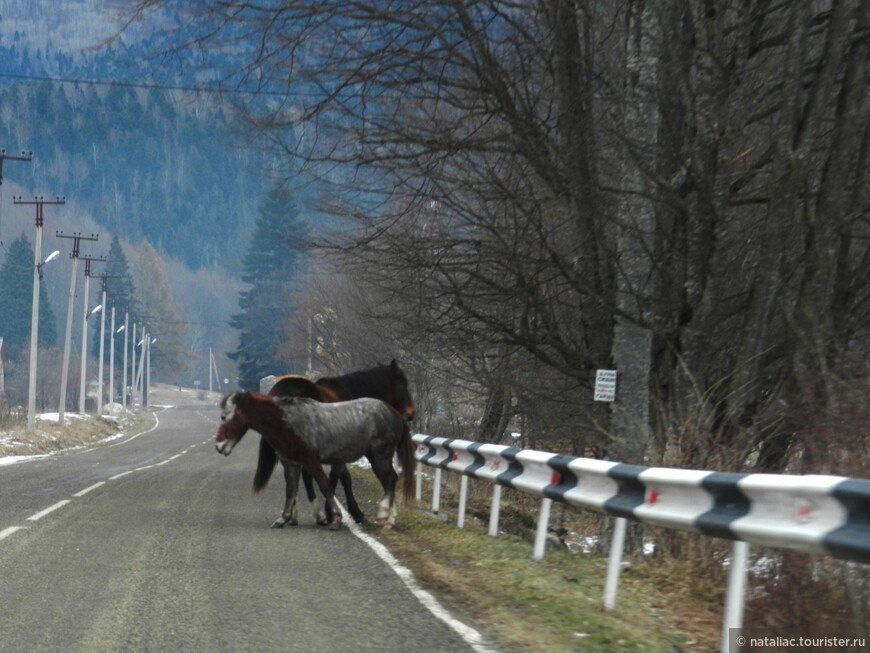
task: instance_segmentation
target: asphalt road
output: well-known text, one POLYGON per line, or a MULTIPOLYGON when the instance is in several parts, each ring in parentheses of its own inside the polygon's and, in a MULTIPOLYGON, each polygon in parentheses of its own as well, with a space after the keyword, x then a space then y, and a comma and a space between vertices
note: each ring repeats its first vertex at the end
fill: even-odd
POLYGON ((152 392, 152 403, 168 406, 155 410, 156 428, 138 435, 132 433, 90 450, 74 451, 0 467, 0 652, 180 652, 187 651, 414 652, 470 651, 474 648, 422 605, 396 572, 346 526, 336 533, 315 525, 306 507, 300 511, 301 525, 278 530, 268 528, 282 507, 282 484, 278 470, 264 494, 253 496, 250 490, 256 459, 258 435, 252 431, 227 459, 216 452, 213 442, 218 416, 217 405, 196 400, 194 394, 167 389, 152 392))

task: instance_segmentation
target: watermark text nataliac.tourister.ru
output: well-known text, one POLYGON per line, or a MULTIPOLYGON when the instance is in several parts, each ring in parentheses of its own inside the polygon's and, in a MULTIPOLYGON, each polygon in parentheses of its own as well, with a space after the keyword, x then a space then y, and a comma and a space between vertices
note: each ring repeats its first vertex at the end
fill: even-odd
POLYGON ((784 649, 813 648, 817 650, 829 649, 833 651, 844 650, 865 650, 866 638, 860 637, 816 636, 763 636, 755 634, 743 634, 740 629, 732 629, 731 642, 740 648, 731 648, 735 651, 742 649, 755 650, 762 650, 766 648, 784 649))

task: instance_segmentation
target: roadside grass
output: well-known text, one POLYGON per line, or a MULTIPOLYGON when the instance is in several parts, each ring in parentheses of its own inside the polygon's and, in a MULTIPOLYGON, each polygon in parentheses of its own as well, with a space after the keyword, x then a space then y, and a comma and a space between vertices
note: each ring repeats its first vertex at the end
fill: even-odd
POLYGON ((137 412, 127 414, 118 418, 109 418, 90 415, 83 418, 75 413, 67 414, 64 425, 58 425, 54 419, 37 419, 34 432, 27 431, 25 420, 17 420, 6 424, 0 430, 0 457, 17 456, 44 455, 65 449, 92 446, 108 438, 122 433, 143 430, 150 423, 151 417, 146 413, 137 412))
MULTIPOLYGON (((685 565, 645 563, 629 566, 621 575, 616 610, 606 611, 602 604, 607 559, 597 554, 573 552, 564 546, 548 546, 543 561, 532 560, 532 533, 522 532, 534 518, 509 516, 516 509, 508 509, 509 531, 494 539, 487 534, 487 521, 473 516, 488 511, 488 497, 471 497, 463 530, 456 527, 456 497, 449 487, 442 488, 441 511, 435 516, 424 502, 400 505, 398 523, 392 530, 371 525, 367 527, 415 574, 419 581, 458 617, 468 617, 500 653, 539 652, 545 653, 574 652, 578 653, 712 651, 718 648, 722 595, 703 598, 692 583, 692 570, 685 565)), ((356 497, 368 518, 373 522, 382 489, 370 471, 352 467, 356 497)))

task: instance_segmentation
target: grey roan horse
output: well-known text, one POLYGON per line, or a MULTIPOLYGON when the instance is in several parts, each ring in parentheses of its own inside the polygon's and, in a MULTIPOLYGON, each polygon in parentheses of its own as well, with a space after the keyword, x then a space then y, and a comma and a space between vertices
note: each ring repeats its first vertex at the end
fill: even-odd
MULTIPOLYGON (((221 402, 221 422, 216 435, 216 450, 227 457, 246 433, 252 428, 268 439, 281 459, 302 465, 309 470, 321 489, 326 499, 330 528, 340 528, 341 513, 334 501, 333 490, 320 462, 312 448, 296 434, 291 426, 284 421, 282 409, 270 397, 250 392, 235 392, 224 397, 221 402)), ((254 486, 254 492, 258 493, 261 488, 254 486)))
MULTIPOLYGON (((410 393, 406 375, 394 358, 388 365, 381 365, 339 376, 323 377, 314 382, 302 375, 290 374, 279 377, 267 394, 273 396, 294 397, 306 397, 326 403, 345 401, 367 397, 383 400, 395 409, 409 421, 413 419, 416 409, 410 393)), ((282 462, 286 489, 284 510, 271 527, 278 528, 298 523, 296 504, 300 472, 309 498, 313 505, 318 523, 325 523, 326 519, 323 512, 314 504, 315 496, 311 475, 298 465, 282 462)), ((340 480, 345 493, 347 509, 357 523, 365 523, 365 517, 357 503, 352 490, 352 480, 344 465, 332 465, 330 481, 334 491, 340 480)), ((271 476, 277 461, 277 455, 265 439, 261 437, 258 461, 254 481, 254 486, 263 487, 271 476)))
MULTIPOLYGON (((383 401, 369 398, 335 403, 322 403, 312 399, 296 397, 270 397, 248 392, 236 392, 225 397, 221 404, 223 424, 217 435, 217 449, 227 456, 244 433, 238 434, 239 429, 223 428, 234 420, 258 431, 274 449, 280 459, 299 463, 311 472, 327 500, 328 513, 336 511, 332 487, 327 479, 325 490, 322 464, 338 465, 355 461, 365 455, 385 492, 378 509, 378 522, 393 525, 396 519, 395 492, 398 476, 393 466, 393 457, 397 452, 403 472, 403 494, 407 501, 413 496, 415 459, 414 448, 407 422, 398 412, 383 401), (227 421, 230 412, 234 416, 227 421)), ((261 486, 253 486, 257 493, 265 486, 265 479, 261 486)))

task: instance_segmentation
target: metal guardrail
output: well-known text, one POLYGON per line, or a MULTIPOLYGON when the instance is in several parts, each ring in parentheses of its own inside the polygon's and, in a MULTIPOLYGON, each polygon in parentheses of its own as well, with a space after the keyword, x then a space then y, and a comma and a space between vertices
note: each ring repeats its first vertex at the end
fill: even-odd
MULTIPOLYGON (((607 514, 616 518, 604 595, 605 608, 614 609, 623 548, 626 520, 734 540, 722 638, 722 651, 738 650, 729 644, 730 629, 741 628, 749 544, 797 550, 870 564, 870 480, 824 475, 788 475, 728 473, 638 466, 525 449, 417 434, 413 436, 417 449, 417 461, 436 469, 432 510, 439 510, 441 469, 461 474, 458 526, 463 527, 468 477, 483 479, 494 483, 489 533, 496 536, 501 486, 507 486, 542 497, 533 554, 535 560, 543 557, 552 500, 607 514)), ((418 466, 417 499, 422 495, 421 466, 418 466)))

